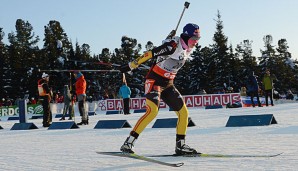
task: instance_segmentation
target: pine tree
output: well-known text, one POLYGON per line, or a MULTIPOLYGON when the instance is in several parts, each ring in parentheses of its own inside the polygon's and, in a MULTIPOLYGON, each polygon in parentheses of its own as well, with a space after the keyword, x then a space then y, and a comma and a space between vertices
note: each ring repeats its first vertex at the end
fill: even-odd
POLYGON ((277 52, 276 57, 276 67, 278 67, 278 69, 275 73, 275 74, 278 79, 278 80, 275 85, 276 89, 280 91, 285 91, 285 92, 290 89, 297 88, 297 80, 295 77, 295 60, 294 62, 291 58, 291 53, 288 52, 288 47, 286 39, 280 39, 278 42, 278 46, 276 49, 277 52))
MULTIPOLYGON (((115 54, 112 56, 111 61, 112 63, 117 62, 121 65, 127 64, 135 59, 140 56, 141 45, 137 43, 137 40, 126 36, 121 37, 121 48, 116 48, 115 50, 115 54), (118 62, 121 61, 121 63, 118 62)), ((126 79, 129 84, 129 86, 138 87, 142 86, 146 72, 146 71, 143 70, 139 68, 138 68, 134 70, 133 70, 132 74, 126 74, 126 79)), ((109 84, 113 83, 112 87, 114 86, 116 90, 112 90, 113 92, 117 90, 118 92, 118 89, 121 84, 119 81, 115 83, 115 80, 122 80, 122 76, 123 75, 120 74, 116 75, 111 75, 113 80, 109 84)), ((135 89, 132 89, 132 95, 133 97, 135 93, 133 90, 135 89)))
MULTIPOLYGON (((136 39, 125 36, 121 37, 121 46, 112 52, 108 48, 103 49, 101 54, 91 56, 90 46, 87 44, 80 45, 77 41, 75 47, 73 47, 66 34, 58 21, 52 20, 45 28, 44 48, 39 49, 36 44, 39 40, 38 36, 34 36, 33 28, 29 22, 18 19, 16 22, 16 31, 8 34, 9 45, 3 44, 4 33, 0 27, 0 96, 6 98, 6 95, 13 99, 17 96, 22 96, 27 93, 34 97, 38 96, 36 81, 42 76, 38 69, 45 69, 49 70, 54 69, 101 69, 106 70, 119 68, 114 65, 97 65, 99 61, 123 65, 128 63, 139 57, 142 46, 138 44, 136 39)), ((228 39, 223 32, 223 22, 218 10, 216 22, 216 31, 213 38, 214 43, 207 47, 202 48, 197 45, 191 55, 192 59, 186 61, 185 66, 179 71, 175 80, 175 84, 182 94, 198 94, 203 89, 212 94, 216 90, 230 87, 234 87, 235 92, 245 83, 246 79, 245 77, 253 71, 258 76, 260 81, 266 68, 271 69, 271 74, 275 74, 277 78, 274 85, 276 90, 284 92, 290 89, 294 92, 298 90, 298 61, 291 59, 291 54, 288 50, 286 39, 279 40, 276 49, 272 44, 272 36, 268 35, 264 36, 265 49, 261 50, 262 56, 258 58, 260 62, 258 65, 256 56, 252 56, 251 41, 247 39, 236 46, 235 53, 232 45, 227 45, 228 39)), ((118 89, 121 84, 122 74, 114 72, 100 73, 88 73, 84 72, 87 82, 89 95, 98 94, 103 95, 104 89, 108 89, 115 97, 118 89)), ((126 74, 127 81, 132 88, 133 94, 136 88, 142 91, 144 90, 143 85, 145 77, 148 71, 145 66, 141 66, 132 72, 132 75, 126 74)), ((62 73, 50 72, 50 85, 55 92, 62 91, 63 85, 69 83, 69 73, 62 73)), ((146 50, 150 50, 155 47, 149 40, 145 46, 146 50)), ((151 66, 154 60, 150 60, 143 64, 151 66)))
POLYGON ((209 81, 210 79, 210 83, 209 86, 214 89, 216 90, 225 88, 224 86, 229 80, 231 73, 226 69, 230 67, 230 61, 228 53, 228 49, 227 44, 228 38, 224 35, 223 30, 223 21, 221 20, 221 16, 219 10, 217 14, 216 25, 216 31, 213 38, 214 44, 211 45, 212 53, 211 59, 212 58, 211 66, 214 70, 215 71, 211 71, 209 81))
POLYGON ((10 78, 15 78, 11 80, 11 87, 13 87, 11 94, 12 98, 16 98, 33 91, 34 87, 32 85, 32 81, 34 77, 34 69, 36 65, 36 58, 35 53, 39 50, 37 44, 39 40, 39 37, 34 35, 32 25, 27 21, 23 21, 22 19, 18 19, 15 26, 16 28, 16 33, 9 33, 8 38, 10 43, 9 50, 9 54, 10 58, 8 66, 10 78))
POLYGON ((241 71, 241 61, 234 53, 232 45, 230 45, 228 55, 229 65, 230 66, 226 67, 226 71, 227 70, 229 74, 228 85, 228 92, 239 92, 241 88, 241 80, 242 80, 240 75, 241 71))
MULTIPOLYGON (((7 78, 6 72, 8 72, 7 67, 8 62, 7 59, 9 58, 7 54, 8 53, 6 45, 3 43, 3 39, 5 35, 4 31, 3 33, 3 28, 0 28, 0 95, 4 96, 5 96, 9 95, 6 93, 8 93, 6 88, 6 84, 8 80, 12 80, 9 78, 7 78)), ((1 99, 1 96, 0 97, 1 99)))
POLYGON ((182 95, 186 95, 191 93, 192 91, 192 87, 190 85, 193 79, 190 74, 190 68, 191 64, 190 59, 187 59, 185 62, 184 66, 180 69, 175 78, 174 82, 176 87, 182 95))
POLYGON ((259 63, 259 67, 260 67, 262 72, 264 73, 266 69, 273 69, 276 63, 275 54, 275 50, 273 45, 272 44, 273 39, 271 35, 265 35, 263 39, 265 46, 265 50, 261 50, 262 57, 259 57, 260 62, 259 63))
MULTIPOLYGON (((211 91, 209 89, 208 83, 209 85, 208 74, 206 73, 209 73, 209 65, 211 53, 211 49, 207 47, 201 48, 200 46, 196 46, 195 49, 191 55, 192 59, 190 63, 190 67, 188 75, 192 78, 190 84, 189 83, 189 88, 192 90, 187 93, 196 94, 198 94, 203 90, 211 91)), ((182 82, 184 82, 183 79, 182 82)))
MULTIPOLYGON (((255 75, 259 75, 260 77, 260 72, 258 69, 258 65, 256 59, 256 57, 252 56, 253 51, 252 50, 252 41, 249 40, 249 39, 245 39, 247 40, 244 40, 238 44, 235 50, 236 51, 235 56, 240 60, 238 77, 239 77, 241 87, 242 86, 246 86, 246 82, 247 82, 248 77, 253 71, 255 75)), ((261 78, 259 77, 258 81, 260 81, 261 78)))
MULTIPOLYGON (((65 67, 61 61, 65 61, 68 59, 66 55, 67 54, 72 50, 72 46, 68 39, 67 35, 64 30, 60 24, 60 22, 54 20, 50 20, 48 25, 44 27, 45 33, 43 52, 43 54, 39 60, 40 64, 40 69, 46 69, 50 70, 57 69, 62 69, 65 67)), ((54 93, 62 92, 64 84, 68 84, 68 79, 69 74, 68 73, 64 73, 52 72, 54 73, 50 73, 50 81, 49 83, 52 88, 54 93)))
POLYGON ((57 59, 61 56, 65 59, 66 59, 65 52, 67 52, 71 50, 71 44, 68 39, 67 35, 64 30, 60 24, 60 22, 54 20, 50 20, 48 25, 44 27, 45 30, 44 47, 43 49, 45 53, 44 55, 45 55, 42 61, 44 63, 44 67, 48 68, 49 69, 56 69, 60 66, 57 59))

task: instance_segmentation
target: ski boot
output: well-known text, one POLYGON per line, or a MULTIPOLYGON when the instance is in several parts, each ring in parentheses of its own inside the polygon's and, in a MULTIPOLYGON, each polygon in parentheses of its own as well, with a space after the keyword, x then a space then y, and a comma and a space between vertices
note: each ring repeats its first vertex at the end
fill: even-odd
POLYGON ((181 139, 176 142, 176 146, 175 151, 176 155, 186 155, 201 154, 194 149, 195 148, 192 148, 185 144, 185 139, 181 139))
POLYGON ((120 150, 125 153, 134 153, 134 151, 132 149, 133 145, 134 147, 134 143, 136 139, 136 138, 132 136, 129 136, 121 147, 120 150))
POLYGON ((88 125, 89 124, 88 120, 83 120, 79 123, 76 124, 78 125, 88 125))

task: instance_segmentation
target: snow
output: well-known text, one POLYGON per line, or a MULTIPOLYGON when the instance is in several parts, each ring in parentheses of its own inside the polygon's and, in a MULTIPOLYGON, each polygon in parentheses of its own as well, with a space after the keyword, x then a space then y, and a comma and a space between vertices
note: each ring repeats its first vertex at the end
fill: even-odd
MULTIPOLYGON (((173 168, 134 159, 106 156, 95 153, 97 151, 118 151, 120 147, 130 132, 132 128, 112 129, 94 129, 94 127, 99 120, 115 120, 126 119, 133 127, 142 114, 138 113, 129 115, 111 115, 99 114, 94 116, 90 116, 90 123, 86 126, 82 126, 78 129, 48 130, 42 127, 41 119, 28 120, 28 122, 32 122, 40 129, 24 130, 10 130, 14 123, 18 123, 18 121, 7 121, 3 117, 0 124, 4 129, 0 130, 1 143, 0 148, 0 170, 12 171, 19 170, 25 171, 82 170, 87 171, 110 170, 127 170, 131 171, 148 170, 210 170, 215 171, 220 170, 246 170, 262 171, 265 170, 297 170, 298 164, 297 146, 298 142, 298 108, 297 103, 286 103, 282 104, 277 104, 273 107, 254 108, 218 109, 189 109, 191 119, 197 125, 194 127, 189 127, 186 140, 187 144, 198 149, 200 151, 206 153, 239 154, 274 154, 283 152, 283 155, 272 158, 183 158, 179 157, 173 158, 156 158, 164 161, 173 163, 178 162, 186 163, 180 168, 173 168), (273 114, 278 124, 273 124, 268 126, 246 127, 225 127, 229 116, 242 115, 251 115, 253 114, 273 114)), ((175 128, 151 128, 155 121, 154 119, 140 136, 135 145, 135 152, 142 155, 163 154, 171 154, 174 152, 175 140, 175 128)), ((173 112, 164 110, 159 113, 156 119, 161 118, 173 118, 177 116, 173 112)), ((80 122, 80 116, 76 116, 76 122, 80 122)), ((53 118, 53 122, 59 122, 59 118, 53 118)))

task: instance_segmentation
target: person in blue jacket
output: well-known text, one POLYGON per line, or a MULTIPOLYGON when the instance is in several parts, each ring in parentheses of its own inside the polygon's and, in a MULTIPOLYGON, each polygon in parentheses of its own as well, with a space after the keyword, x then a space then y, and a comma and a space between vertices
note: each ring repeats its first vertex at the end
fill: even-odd
POLYGON ((131 92, 130 88, 128 87, 126 82, 123 82, 123 85, 121 86, 119 90, 119 94, 120 98, 124 99, 123 100, 124 112, 125 115, 130 114, 129 104, 130 100, 131 92))
POLYGON ((255 97, 257 97, 258 106, 261 107, 262 107, 259 97, 258 90, 259 92, 259 87, 258 82, 256 76, 256 74, 255 76, 253 71, 248 78, 247 85, 247 89, 249 96, 250 94, 252 106, 255 107, 254 98, 255 97))

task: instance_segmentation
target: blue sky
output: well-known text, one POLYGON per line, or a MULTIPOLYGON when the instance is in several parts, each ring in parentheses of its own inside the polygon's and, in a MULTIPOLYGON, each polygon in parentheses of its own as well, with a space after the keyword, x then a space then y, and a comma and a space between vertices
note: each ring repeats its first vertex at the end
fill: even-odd
MULTIPOLYGON (((152 41, 155 45, 159 45, 169 32, 176 27, 180 16, 184 6, 184 0, 90 0, 53 0, 49 1, 41 0, 28 0, 24 1, 16 0, 1 0, 0 25, 6 34, 4 42, 8 43, 7 36, 9 32, 15 32, 15 22, 19 18, 29 22, 33 26, 35 34, 40 36, 41 40, 44 39, 44 26, 48 24, 50 20, 55 20, 59 21, 74 45, 77 40, 81 46, 84 43, 90 44, 92 53, 99 54, 104 47, 113 50, 120 47, 122 35, 137 39, 142 44, 143 50, 147 41, 152 41)), ((273 45, 277 46, 277 40, 284 38, 288 40, 289 50, 292 54, 292 59, 298 59, 298 24, 297 20, 298 16, 298 12, 297 8, 298 4, 298 0, 210 0, 206 1, 196 0, 189 0, 190 4, 189 9, 186 10, 177 32, 180 33, 184 25, 190 22, 198 24, 201 29, 201 38, 199 43, 203 46, 207 46, 213 43, 213 35, 215 31, 215 22, 217 10, 221 12, 224 28, 224 32, 228 39, 228 43, 234 47, 245 39, 249 39, 253 41, 252 46, 254 55, 260 56, 260 49, 264 49, 263 37, 268 34, 272 35, 273 39, 273 45)), ((40 41, 39 45, 41 48, 44 42, 40 41)))

